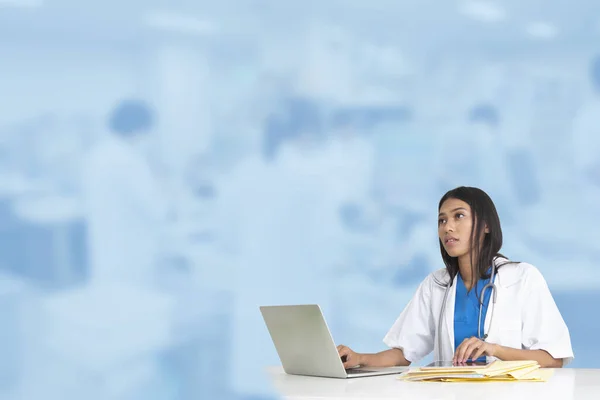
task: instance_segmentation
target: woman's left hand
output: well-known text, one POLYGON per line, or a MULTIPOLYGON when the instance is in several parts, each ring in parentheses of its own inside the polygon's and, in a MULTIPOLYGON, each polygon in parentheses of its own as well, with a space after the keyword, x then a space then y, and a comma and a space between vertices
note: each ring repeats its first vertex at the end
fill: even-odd
POLYGON ((452 361, 455 364, 463 363, 469 360, 475 361, 482 356, 489 356, 493 357, 496 349, 496 344, 486 342, 476 337, 472 337, 464 340, 456 350, 452 361))

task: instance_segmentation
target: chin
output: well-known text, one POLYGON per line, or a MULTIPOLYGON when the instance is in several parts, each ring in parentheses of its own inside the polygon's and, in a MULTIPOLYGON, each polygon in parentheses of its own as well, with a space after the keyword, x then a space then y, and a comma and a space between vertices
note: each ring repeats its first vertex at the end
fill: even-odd
POLYGON ((456 258, 464 254, 462 253, 464 252, 458 251, 455 249, 449 249, 451 250, 446 249, 446 251, 450 257, 456 258))

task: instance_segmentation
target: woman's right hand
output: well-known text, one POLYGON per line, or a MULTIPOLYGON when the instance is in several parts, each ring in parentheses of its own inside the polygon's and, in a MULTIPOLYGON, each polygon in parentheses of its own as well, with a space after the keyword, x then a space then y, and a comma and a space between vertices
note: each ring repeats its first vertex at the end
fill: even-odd
POLYGON ((361 354, 355 352, 347 346, 343 345, 338 345, 337 348, 339 354, 343 362, 344 368, 348 369, 353 368, 359 366, 361 362, 360 358, 361 354))

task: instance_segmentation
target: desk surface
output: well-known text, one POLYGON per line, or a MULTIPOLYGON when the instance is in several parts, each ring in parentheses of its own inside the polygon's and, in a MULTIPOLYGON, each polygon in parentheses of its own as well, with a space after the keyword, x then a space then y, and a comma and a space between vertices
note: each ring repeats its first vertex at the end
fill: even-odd
POLYGON ((526 398, 532 399, 589 400, 600 400, 600 369, 556 369, 551 379, 547 382, 518 382, 500 383, 496 382, 476 383, 403 382, 397 379, 397 375, 342 379, 295 376, 284 374, 282 367, 272 367, 268 369, 275 392, 281 395, 283 399, 291 400, 302 399, 388 399, 392 398, 449 400, 462 399, 508 400, 526 398))

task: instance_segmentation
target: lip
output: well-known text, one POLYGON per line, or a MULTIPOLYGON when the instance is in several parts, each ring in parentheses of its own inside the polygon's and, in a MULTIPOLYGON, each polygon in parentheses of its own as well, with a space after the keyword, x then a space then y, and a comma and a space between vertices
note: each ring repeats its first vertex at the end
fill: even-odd
POLYGON ((459 239, 452 237, 446 237, 444 240, 444 244, 448 245, 452 245, 456 244, 459 240, 459 239))

